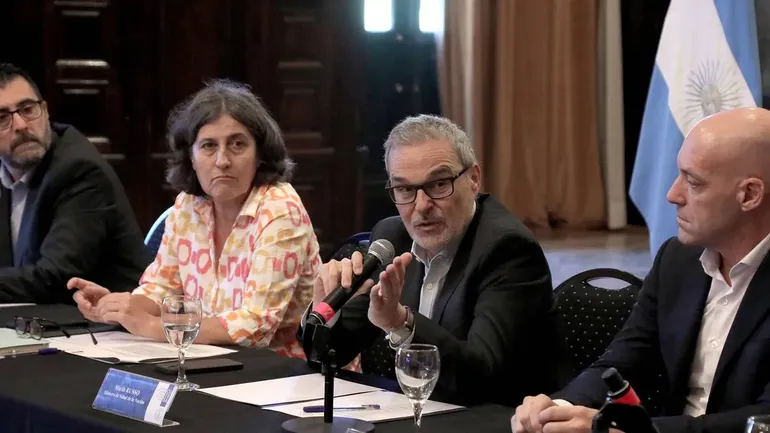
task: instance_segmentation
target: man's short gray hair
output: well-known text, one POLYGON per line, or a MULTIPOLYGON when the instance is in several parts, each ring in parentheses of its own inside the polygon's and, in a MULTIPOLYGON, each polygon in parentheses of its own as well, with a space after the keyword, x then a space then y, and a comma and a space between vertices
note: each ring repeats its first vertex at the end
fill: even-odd
POLYGON ((463 167, 467 168, 477 162, 475 152, 466 133, 457 125, 450 120, 442 117, 431 115, 419 115, 406 118, 393 128, 384 145, 384 161, 388 173, 389 156, 394 147, 419 143, 431 140, 446 140, 451 144, 463 167))

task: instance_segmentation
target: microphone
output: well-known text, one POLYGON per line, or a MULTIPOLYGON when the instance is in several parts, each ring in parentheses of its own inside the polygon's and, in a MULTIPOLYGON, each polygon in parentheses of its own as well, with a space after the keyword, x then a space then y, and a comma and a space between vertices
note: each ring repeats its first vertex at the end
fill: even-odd
POLYGON ((391 242, 385 239, 379 239, 371 244, 368 251, 363 260, 363 269, 361 273, 357 275, 354 274, 349 288, 339 286, 332 291, 323 301, 317 305, 309 315, 306 322, 315 325, 324 325, 333 318, 336 313, 356 292, 373 273, 381 266, 391 263, 395 256, 395 249, 391 242))
POLYGON ((614 367, 610 367, 606 371, 602 373, 601 377, 609 389, 607 396, 607 400, 610 402, 635 406, 641 406, 641 401, 633 389, 628 381, 624 379, 614 367))
POLYGON ((651 418, 643 406, 640 399, 629 383, 616 369, 611 367, 604 371, 601 376, 608 388, 606 403, 594 417, 592 421, 592 433, 607 433, 613 427, 628 433, 660 433, 651 418))

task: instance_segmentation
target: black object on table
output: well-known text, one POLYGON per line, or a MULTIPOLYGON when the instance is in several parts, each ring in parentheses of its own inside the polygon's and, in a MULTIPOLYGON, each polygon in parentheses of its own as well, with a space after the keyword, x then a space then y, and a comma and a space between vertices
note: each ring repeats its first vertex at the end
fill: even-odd
MULTIPOLYGON (((243 369, 243 363, 226 358, 218 357, 213 358, 209 358, 191 359, 186 361, 184 366, 185 374, 194 374, 215 372, 222 371, 230 371, 243 369)), ((174 376, 178 374, 179 363, 177 359, 173 361, 163 362, 154 364, 155 370, 161 373, 174 376)))

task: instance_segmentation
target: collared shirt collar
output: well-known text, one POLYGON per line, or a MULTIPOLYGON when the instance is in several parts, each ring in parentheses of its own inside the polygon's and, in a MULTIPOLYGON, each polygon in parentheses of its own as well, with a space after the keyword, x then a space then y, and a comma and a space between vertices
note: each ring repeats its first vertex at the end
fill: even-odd
POLYGON ((28 185, 34 173, 35 169, 28 170, 18 181, 14 181, 13 177, 8 170, 5 164, 0 163, 0 183, 7 189, 11 190, 19 183, 26 185, 28 185))
MULTIPOLYGON (((461 242, 464 237, 470 223, 469 222, 464 229, 461 235, 449 242, 447 246, 435 256, 431 259, 428 259, 428 252, 414 241, 412 242, 411 254, 422 264, 429 267, 431 262, 435 259, 440 257, 442 259, 448 258, 450 259, 454 258, 461 242)), ((474 199, 472 218, 473 219, 477 210, 477 204, 474 199)))
MULTIPOLYGON (((756 271, 764 259, 770 248, 770 234, 769 234, 758 244, 741 260, 730 269, 729 274, 731 278, 734 272, 739 272, 743 269, 748 268, 756 271)), ((705 273, 713 278, 720 273, 721 259, 720 255, 716 252, 706 248, 701 255, 700 260, 705 273)))

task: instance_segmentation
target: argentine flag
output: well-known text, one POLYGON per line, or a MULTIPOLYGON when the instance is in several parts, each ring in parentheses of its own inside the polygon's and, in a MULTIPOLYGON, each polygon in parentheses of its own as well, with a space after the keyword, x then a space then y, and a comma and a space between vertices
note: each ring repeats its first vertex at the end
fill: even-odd
POLYGON ((650 233, 650 247, 653 258, 664 241, 677 234, 676 206, 667 202, 666 195, 678 174, 676 159, 685 136, 695 123, 708 115, 740 107, 758 106, 761 101, 761 89, 754 0, 671 0, 661 35, 644 113, 638 148, 629 191, 632 200, 643 215, 650 233))

